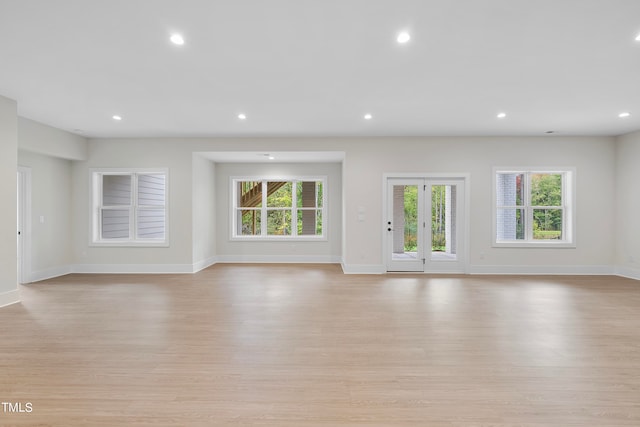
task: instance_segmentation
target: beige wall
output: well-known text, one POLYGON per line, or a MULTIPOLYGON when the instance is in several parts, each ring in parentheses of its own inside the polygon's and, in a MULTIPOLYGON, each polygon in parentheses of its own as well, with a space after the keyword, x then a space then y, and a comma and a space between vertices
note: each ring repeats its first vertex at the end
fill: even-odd
POLYGON ((20 150, 18 158, 18 165, 28 167, 31 172, 31 255, 31 273, 27 280, 38 280, 63 274, 69 271, 69 266, 73 263, 72 238, 74 231, 72 224, 72 198, 71 161, 20 150))
POLYGON ((215 174, 216 168, 213 162, 194 152, 192 163, 192 176, 193 210, 192 214, 193 258, 194 270, 198 270, 215 262, 216 248, 216 210, 217 200, 215 188, 216 179, 215 174))
POLYGON ((616 265, 620 274, 640 279, 640 223, 639 219, 640 213, 640 131, 617 138, 616 144, 617 149, 616 176, 616 205, 617 209, 616 220, 616 265))
POLYGON ((87 141, 84 137, 74 134, 24 118, 18 117, 19 133, 19 146, 21 150, 33 152, 53 157, 74 160, 87 160, 87 141))
POLYGON ((279 260, 325 262, 340 262, 341 256, 342 221, 342 190, 341 167, 340 163, 309 163, 295 164, 287 163, 265 164, 235 164, 219 163, 216 168, 217 231, 217 255, 220 260, 259 261, 279 260), (230 178, 244 176, 287 177, 294 176, 326 176, 327 216, 324 223, 327 231, 327 239, 322 241, 264 241, 258 242, 234 241, 230 239, 230 178))
MULTIPOLYGON (((618 139, 603 137, 489 137, 357 138, 276 138, 254 139, 211 138, 193 139, 99 139, 89 141, 87 159, 64 162, 30 154, 21 154, 21 158, 37 165, 37 177, 53 173, 58 181, 65 182, 65 168, 70 167, 71 189, 69 215, 72 224, 69 262, 76 271, 110 271, 124 266, 134 271, 192 271, 219 259, 234 259, 271 256, 275 259, 314 257, 318 259, 342 259, 345 268, 353 271, 374 272, 383 270, 383 175, 390 173, 464 173, 470 176, 470 194, 469 265, 471 272, 544 272, 556 268, 568 272, 604 272, 629 258, 624 254, 623 235, 609 219, 615 215, 616 180, 635 172, 632 162, 638 135, 618 139), (332 177, 331 228, 333 234, 323 245, 313 245, 306 242, 275 242, 281 245, 229 241, 228 202, 228 176, 261 173, 305 174, 313 171, 332 177), (577 172, 577 247, 569 249, 513 249, 492 247, 492 169, 498 166, 521 167, 551 166, 575 167, 577 172), (170 169, 170 246, 165 248, 103 248, 91 246, 89 240, 89 180, 92 167, 161 167, 170 169), (303 150, 316 151, 340 151, 346 153, 343 164, 332 164, 326 171, 310 169, 309 164, 287 164, 283 170, 257 170, 253 164, 215 164, 196 153, 231 151, 264 151, 266 146, 270 152, 303 150), (617 172, 616 162, 626 165, 617 172)), ((39 254, 37 268, 55 268, 67 258, 59 253, 59 258, 39 254)), ((43 185, 39 191, 56 191, 43 185)), ((44 242, 58 239, 52 233, 44 242)), ((34 211, 35 228, 40 215, 34 211)), ((625 186, 628 195, 634 190, 625 186)))
POLYGON ((115 139, 98 141, 90 140, 88 161, 74 162, 73 169, 73 207, 75 232, 73 238, 74 255, 76 270, 91 272, 164 271, 192 272, 193 259, 192 174, 192 150, 178 141, 168 140, 125 140, 115 139), (98 247, 90 245, 90 194, 91 168, 169 168, 169 246, 148 248, 140 247, 98 247), (123 270, 121 266, 131 266, 123 270))
POLYGON ((614 215, 615 147, 613 138, 599 137, 557 137, 549 138, 499 137, 495 138, 471 137, 443 138, 384 139, 346 143, 345 194, 345 217, 346 243, 345 264, 350 265, 382 265, 382 204, 381 179, 384 173, 470 173, 470 223, 469 240, 470 270, 478 272, 506 272, 514 267, 528 273, 551 266, 577 267, 596 272, 613 265, 614 237, 614 223, 605 220, 614 215), (552 166, 575 167, 577 171, 577 247, 573 249, 558 249, 492 248, 492 169, 499 166, 520 167, 552 166), (358 222, 357 217, 359 207, 365 208, 366 222, 358 222))
POLYGON ((17 133, 18 129, 17 122, 17 102, 0 96, 0 196, 6 205, 0 211, 0 262, 0 306, 15 302, 19 300, 17 288, 17 180, 17 162, 18 142, 17 133))

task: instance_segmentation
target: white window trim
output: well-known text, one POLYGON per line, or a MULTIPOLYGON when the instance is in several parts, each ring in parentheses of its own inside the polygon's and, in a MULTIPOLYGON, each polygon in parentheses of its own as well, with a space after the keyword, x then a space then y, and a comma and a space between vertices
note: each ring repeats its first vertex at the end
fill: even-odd
MULTIPOLYGON (((328 217, 327 176, 261 176, 233 176, 229 177, 230 192, 230 230, 229 237, 230 241, 254 241, 258 242, 271 241, 328 241, 328 236, 327 229, 329 221, 328 217), (297 235, 297 227, 292 227, 293 234, 285 236, 261 235, 237 235, 237 208, 236 204, 237 198, 237 181, 280 181, 284 182, 293 181, 299 182, 306 181, 318 181, 322 182, 323 188, 322 213, 322 235, 297 235)), ((266 196, 263 191, 263 210, 267 209, 265 200, 266 196)), ((292 204, 296 204, 296 196, 295 191, 292 197, 292 204)))
MULTIPOLYGON (((170 180, 168 168, 89 168, 89 178, 91 195, 90 199, 89 244, 90 247, 170 247, 169 233, 170 180), (114 239, 104 240, 100 239, 100 224, 99 226, 102 191, 100 186, 101 180, 96 177, 103 174, 110 175, 120 174, 124 175, 135 174, 164 174, 166 179, 165 198, 165 238, 161 240, 159 239, 114 239)), ((131 234, 135 237, 135 232, 131 234)))
MULTIPOLYGON (((576 167, 510 167, 494 167, 492 172, 492 247, 517 248, 576 248, 576 167), (563 230, 564 239, 556 241, 548 240, 544 240, 534 241, 527 231, 527 238, 532 240, 518 241, 503 241, 497 240, 497 209, 496 176, 499 173, 558 173, 563 175, 563 192, 562 196, 564 204, 563 209, 563 230)), ((527 187, 526 191, 530 191, 527 187)))

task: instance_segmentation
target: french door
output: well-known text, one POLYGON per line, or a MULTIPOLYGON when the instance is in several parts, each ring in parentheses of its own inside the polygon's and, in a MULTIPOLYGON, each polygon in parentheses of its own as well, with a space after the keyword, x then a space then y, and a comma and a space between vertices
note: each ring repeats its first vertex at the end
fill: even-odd
POLYGON ((387 271, 439 272, 444 273, 464 273, 466 262, 464 258, 465 208, 465 178, 426 178, 387 178, 386 222, 385 226, 387 271))

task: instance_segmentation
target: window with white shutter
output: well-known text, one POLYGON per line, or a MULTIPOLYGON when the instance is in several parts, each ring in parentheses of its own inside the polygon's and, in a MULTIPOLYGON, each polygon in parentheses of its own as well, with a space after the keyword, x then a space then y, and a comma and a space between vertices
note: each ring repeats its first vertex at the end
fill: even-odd
POLYGON ((167 219, 168 199, 168 174, 166 170, 123 170, 104 169, 92 171, 93 191, 93 231, 92 241, 93 245, 118 246, 166 246, 168 242, 168 224, 167 219))

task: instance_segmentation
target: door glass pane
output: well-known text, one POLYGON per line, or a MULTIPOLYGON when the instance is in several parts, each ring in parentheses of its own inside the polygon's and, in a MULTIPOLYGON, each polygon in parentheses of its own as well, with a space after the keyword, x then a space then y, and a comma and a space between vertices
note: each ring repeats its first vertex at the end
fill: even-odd
POLYGON ((418 185, 393 185, 393 214, 392 231, 393 247, 392 260, 398 260, 406 259, 415 260, 418 256, 418 185))
POLYGON ((431 260, 457 260, 457 226, 456 228, 457 214, 456 197, 457 189, 455 185, 431 185, 431 260))

